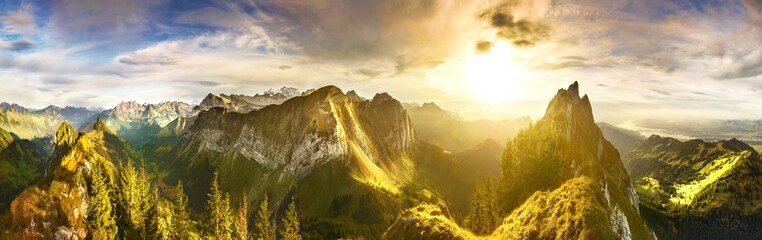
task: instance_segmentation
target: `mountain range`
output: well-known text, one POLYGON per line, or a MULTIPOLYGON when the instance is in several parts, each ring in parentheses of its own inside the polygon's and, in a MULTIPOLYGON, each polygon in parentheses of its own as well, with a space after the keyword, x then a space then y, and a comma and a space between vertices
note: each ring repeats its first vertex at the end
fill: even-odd
MULTIPOLYGON (((287 87, 252 96, 208 94, 196 107, 179 101, 150 104, 125 102, 104 111, 52 106, 38 111, 11 104, 0 104, 0 206, 7 212, 0 217, 0 234, 14 238, 37 236, 44 238, 87 239, 99 233, 93 222, 105 215, 91 215, 103 208, 104 195, 113 198, 109 215, 116 216, 114 235, 124 238, 144 238, 167 218, 162 211, 175 211, 178 192, 187 194, 188 215, 206 229, 212 188, 223 192, 230 206, 253 206, 264 201, 274 210, 274 221, 284 220, 293 202, 304 239, 687 239, 760 238, 753 228, 758 221, 761 176, 759 155, 752 147, 735 139, 710 143, 699 140, 682 141, 654 136, 645 138, 638 133, 596 121, 588 95, 580 96, 577 82, 553 95, 542 118, 533 121, 527 117, 501 120, 467 120, 432 103, 417 104, 401 103, 386 92, 368 98, 330 86, 301 92, 287 87), (139 191, 144 202, 134 206, 130 189, 139 191), (142 209, 154 219, 133 212, 142 209)), ((254 211, 244 211, 253 221, 254 211)))

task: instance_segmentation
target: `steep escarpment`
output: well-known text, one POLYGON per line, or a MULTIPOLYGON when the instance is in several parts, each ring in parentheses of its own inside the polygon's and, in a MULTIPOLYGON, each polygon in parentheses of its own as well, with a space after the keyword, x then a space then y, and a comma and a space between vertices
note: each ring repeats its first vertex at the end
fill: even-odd
POLYGON ((762 167, 759 154, 750 146, 735 139, 712 142, 706 142, 698 139, 682 142, 672 138, 665 138, 654 135, 624 155, 625 164, 637 187, 637 192, 654 225, 661 225, 660 235, 670 238, 687 239, 698 237, 714 239, 737 238, 753 238, 757 224, 762 220, 761 208, 762 188, 762 167))

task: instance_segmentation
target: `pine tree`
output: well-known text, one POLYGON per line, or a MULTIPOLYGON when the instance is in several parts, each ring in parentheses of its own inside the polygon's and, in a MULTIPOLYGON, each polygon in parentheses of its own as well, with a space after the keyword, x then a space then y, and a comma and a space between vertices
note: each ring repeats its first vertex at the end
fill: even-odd
POLYGON ((235 221, 236 237, 240 240, 250 240, 251 236, 248 230, 248 206, 246 193, 244 193, 241 200, 240 200, 235 221))
POLYGON ((92 239, 114 239, 118 231, 118 229, 114 215, 112 211, 112 205, 110 196, 111 192, 106 182, 105 178, 101 172, 104 168, 96 168, 91 175, 91 195, 88 216, 88 222, 90 226, 92 239))
POLYGON ((216 171, 210 188, 210 192, 208 195, 207 206, 208 222, 206 232, 208 238, 219 240, 225 240, 232 239, 232 219, 229 202, 229 198, 228 194, 223 195, 219 189, 218 178, 218 174, 216 171))
POLYGON ((300 229, 300 225, 295 205, 294 198, 292 200, 288 207, 285 218, 284 218, 282 223, 283 229, 281 230, 282 240, 302 240, 301 236, 299 233, 300 229))
POLYGON ((268 203, 268 196, 265 194, 264 198, 260 204, 255 224, 259 232, 257 240, 275 240, 275 228, 271 220, 272 211, 269 210, 268 203))
POLYGON ((178 185, 176 187, 176 192, 172 200, 172 213, 173 219, 170 230, 172 238, 177 239, 199 239, 195 226, 195 222, 190 219, 188 199, 187 195, 184 192, 182 181, 178 181, 178 185))
POLYGON ((471 202, 471 209, 464 222, 464 226, 477 235, 485 235, 490 233, 495 229, 499 222, 499 212, 496 193, 492 189, 492 183, 490 177, 483 183, 477 183, 474 195, 471 202))
POLYGON ((123 231, 124 237, 129 238, 134 238, 139 237, 146 238, 147 233, 145 229, 148 209, 157 206, 151 197, 151 186, 144 168, 141 168, 140 172, 128 162, 126 167, 120 166, 120 174, 117 182, 118 184, 119 197, 117 202, 120 219, 120 225, 126 227, 123 231))
POLYGON ((146 236, 142 239, 162 239, 160 240, 175 239, 172 235, 173 215, 171 203, 159 197, 158 188, 154 187, 148 202, 153 204, 155 206, 148 209, 146 213, 147 218, 146 223, 146 236))

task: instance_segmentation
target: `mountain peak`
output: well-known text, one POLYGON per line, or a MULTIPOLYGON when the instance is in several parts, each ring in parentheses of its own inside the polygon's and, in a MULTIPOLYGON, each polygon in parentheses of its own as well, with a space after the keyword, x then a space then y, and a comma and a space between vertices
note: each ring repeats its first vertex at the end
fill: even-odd
POLYGON ((78 133, 68 122, 63 122, 60 126, 56 134, 56 145, 59 146, 64 145, 68 146, 73 144, 76 140, 77 139, 79 134, 78 133))
POLYGON ((93 129, 96 131, 102 132, 104 133, 113 134, 113 133, 104 121, 100 118, 98 118, 94 124, 93 129))

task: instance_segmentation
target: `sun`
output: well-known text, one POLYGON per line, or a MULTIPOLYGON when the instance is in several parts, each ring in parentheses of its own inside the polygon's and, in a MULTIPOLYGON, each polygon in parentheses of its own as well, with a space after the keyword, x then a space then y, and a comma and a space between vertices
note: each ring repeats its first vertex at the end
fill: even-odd
POLYGON ((519 92, 520 82, 526 78, 527 74, 525 67, 515 62, 516 50, 512 47, 500 44, 493 47, 489 52, 485 53, 477 54, 467 57, 465 63, 465 79, 467 82, 474 99, 480 101, 494 102, 514 100, 519 92))

